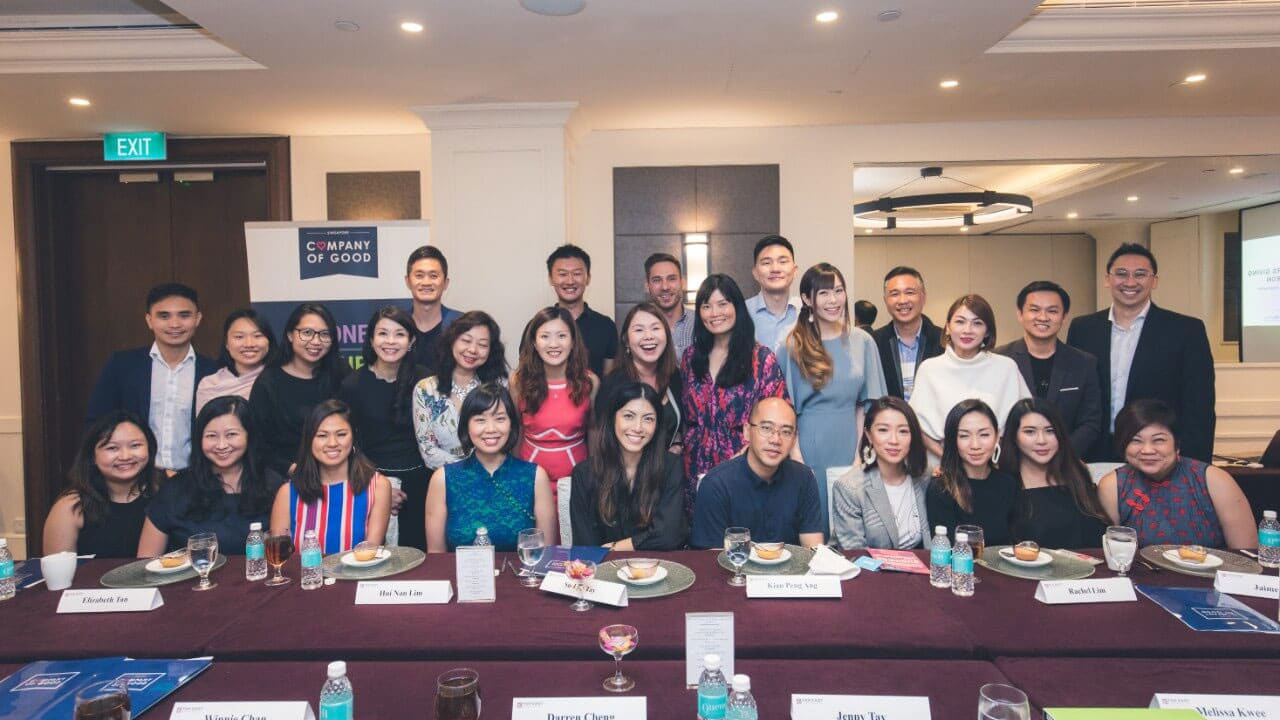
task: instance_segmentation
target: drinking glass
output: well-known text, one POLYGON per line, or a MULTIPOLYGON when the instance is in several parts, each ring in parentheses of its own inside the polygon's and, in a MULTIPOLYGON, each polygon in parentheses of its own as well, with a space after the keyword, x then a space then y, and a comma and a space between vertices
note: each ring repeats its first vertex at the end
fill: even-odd
POLYGON ((592 561, 575 559, 568 562, 565 567, 565 575, 577 582, 578 600, 571 605, 572 609, 580 612, 587 611, 592 608, 592 604, 584 598, 587 588, 587 584, 595 574, 596 563, 592 561))
POLYGON ((438 676, 435 703, 435 720, 479 720, 481 709, 481 697, 477 671, 469 669, 452 669, 438 676))
POLYGON ((218 542, 216 534, 211 532, 196 533, 189 537, 187 545, 188 554, 192 565, 200 577, 200 582, 192 590, 203 591, 211 589, 218 584, 209 581, 208 576, 218 557, 218 542))
MULTIPOLYGON (((955 526, 955 533, 964 532, 968 534, 968 542, 973 552, 974 561, 982 559, 985 548, 985 540, 983 530, 980 526, 968 524, 955 526)), ((974 584, 982 582, 975 572, 973 578, 974 584)))
POLYGON ((615 672, 603 681, 603 690, 618 693, 629 691, 635 687, 635 683, 633 679, 622 674, 620 668, 621 659, 635 649, 638 642, 638 632, 635 627, 623 624, 614 624, 602 628, 599 633, 599 642, 602 650, 613 657, 615 661, 615 672))
POLYGON ((77 693, 75 699, 74 720, 129 720, 131 716, 131 702, 127 688, 127 682, 117 679, 111 681, 96 683, 84 688, 77 693))
POLYGON ((1108 568, 1117 572, 1118 577, 1126 577, 1136 555, 1138 546, 1136 529, 1124 526, 1108 526, 1103 539, 1104 554, 1107 560, 1108 568))
POLYGON ((520 530, 517 546, 519 559, 523 567, 520 573, 521 577, 520 584, 526 587, 536 587, 540 584, 538 577, 531 571, 541 560, 544 554, 546 545, 544 534, 542 530, 534 528, 520 530))
POLYGON ((745 586, 746 582, 745 578, 742 574, 742 569, 749 557, 751 546, 751 540, 750 529, 743 527, 728 527, 725 532, 725 546, 726 556, 735 571, 734 575, 727 581, 731 586, 740 587, 745 586))
POLYGON ((1030 708, 1027 694, 1013 686, 994 683, 984 685, 980 688, 978 712, 978 720, 1030 720, 1030 708))
POLYGON ((291 579, 282 575, 282 567, 291 557, 295 550, 290 530, 286 529, 281 534, 268 536, 264 541, 264 554, 268 562, 275 570, 275 576, 265 582, 266 586, 278 586, 290 583, 291 579))

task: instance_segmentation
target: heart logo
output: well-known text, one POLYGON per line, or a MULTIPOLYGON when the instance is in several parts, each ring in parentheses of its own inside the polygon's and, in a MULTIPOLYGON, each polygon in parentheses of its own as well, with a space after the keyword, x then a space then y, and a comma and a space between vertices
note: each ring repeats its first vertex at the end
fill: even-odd
POLYGON ((327 241, 320 240, 315 242, 315 247, 320 251, 324 251, 327 246, 327 241))

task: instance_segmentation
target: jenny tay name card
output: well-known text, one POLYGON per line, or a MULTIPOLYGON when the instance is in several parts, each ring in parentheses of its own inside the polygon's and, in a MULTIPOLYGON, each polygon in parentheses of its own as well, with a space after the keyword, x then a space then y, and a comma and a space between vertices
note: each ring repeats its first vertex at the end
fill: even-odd
POLYGON ((1044 604, 1073 604, 1137 601, 1136 594, 1131 581, 1127 578, 1117 577, 1113 578, 1076 580, 1039 581, 1034 597, 1044 604))
POLYGON ((1234 595, 1243 595, 1275 600, 1280 596, 1280 577, 1273 575, 1240 573, 1231 571, 1219 570, 1215 575, 1214 587, 1218 591, 1234 595))
POLYGON ((751 575, 746 577, 746 597, 752 598, 842 598, 842 590, 839 576, 829 575, 751 575))
POLYGON ((548 718, 614 720, 647 720, 647 697, 577 697, 513 698, 511 720, 548 720, 548 718))
POLYGON ((56 612, 60 614, 75 613, 140 612, 155 610, 164 604, 158 588, 146 588, 96 589, 63 590, 56 612))
POLYGON ((495 562, 495 549, 491 546, 459 546, 455 549, 456 571, 459 603, 479 602, 496 602, 496 590, 494 570, 495 562))
POLYGON ((931 714, 929 699, 923 696, 885 696, 792 694, 790 720, 854 720, 860 718, 866 720, 930 720, 931 714))
POLYGON ((448 604, 452 597, 452 585, 447 581, 360 581, 357 586, 355 604, 360 605, 448 604))
POLYGON ((548 571, 538 589, 574 598, 581 597, 589 601, 621 607, 628 607, 627 587, 623 584, 594 579, 579 581, 571 579, 562 573, 548 571))
POLYGON ((732 612, 686 612, 686 688, 696 688, 701 676, 705 655, 714 654, 719 656, 721 663, 721 671, 727 679, 731 679, 734 673, 734 616, 732 612))
POLYGON ((171 720, 315 720, 315 716, 309 702, 301 701, 256 701, 254 702, 180 702, 175 704, 170 716, 171 720))

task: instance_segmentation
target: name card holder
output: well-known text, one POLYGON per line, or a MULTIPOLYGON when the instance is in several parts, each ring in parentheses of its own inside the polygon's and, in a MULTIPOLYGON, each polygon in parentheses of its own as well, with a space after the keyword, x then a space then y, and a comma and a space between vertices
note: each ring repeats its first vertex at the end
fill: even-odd
POLYGON ((1040 581, 1036 588, 1035 599, 1046 604, 1077 604, 1137 601, 1137 597, 1132 583, 1128 577, 1116 577, 1114 578, 1074 580, 1040 581))
POLYGON ((791 699, 791 720, 852 720, 859 717, 868 720, 930 720, 931 714, 929 699, 923 696, 828 695, 808 694, 792 694, 791 699))
POLYGON ((453 594, 451 582, 442 581, 360 581, 357 586, 355 605, 396 605, 419 604, 447 604, 451 599, 453 594))
POLYGON ((1280 597, 1280 578, 1275 575, 1242 573, 1220 570, 1215 575, 1214 587, 1218 591, 1234 595, 1243 595, 1275 600, 1280 597))
POLYGON ((747 575, 746 596, 750 598, 842 598, 842 591, 840 577, 831 575, 747 575))
POLYGON ((511 720, 548 720, 548 718, 595 718, 601 720, 647 720, 647 697, 579 697, 513 698, 511 716, 511 720))
POLYGON ((556 594, 575 598, 582 597, 589 601, 621 607, 628 607, 627 587, 623 584, 594 579, 579 581, 568 578, 564 573, 549 572, 544 577, 539 589, 556 594))
POLYGON ((315 720, 315 716, 309 702, 301 701, 256 701, 252 702, 179 702, 174 704, 169 720, 240 720, 252 718, 252 720, 315 720))
POLYGON ((126 612, 144 612, 157 609, 164 604, 158 588, 89 589, 67 590, 62 592, 56 612, 60 614, 126 612))
POLYGON ((496 585, 494 572, 495 560, 495 550, 493 546, 458 546, 455 550, 456 574, 459 603, 484 602, 496 602, 496 585))
POLYGON ((1248 718, 1252 720, 1280 720, 1280 696, 1156 693, 1152 699, 1150 707, 1164 709, 1193 709, 1205 718, 1248 718))

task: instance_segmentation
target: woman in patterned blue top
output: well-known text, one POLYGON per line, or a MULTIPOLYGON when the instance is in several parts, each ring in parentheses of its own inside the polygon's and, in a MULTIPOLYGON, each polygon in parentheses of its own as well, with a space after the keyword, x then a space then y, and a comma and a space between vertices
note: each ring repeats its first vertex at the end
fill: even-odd
POLYGON ((520 438, 520 416, 508 391, 498 383, 490 382, 480 386, 468 394, 462 405, 459 419, 460 439, 467 458, 447 465, 433 473, 426 502, 426 530, 429 552, 442 553, 472 542, 477 528, 486 527, 492 542, 498 551, 515 551, 518 533, 529 526, 542 530, 549 546, 556 541, 555 509, 547 473, 536 465, 511 455, 520 438))

